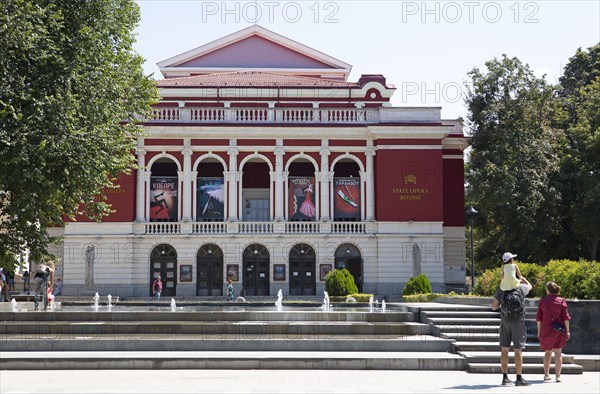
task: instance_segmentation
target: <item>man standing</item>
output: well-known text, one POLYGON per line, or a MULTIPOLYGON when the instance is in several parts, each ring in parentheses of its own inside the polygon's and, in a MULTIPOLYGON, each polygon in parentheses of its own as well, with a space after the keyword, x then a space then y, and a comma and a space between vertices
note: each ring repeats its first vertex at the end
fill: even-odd
POLYGON ((525 346, 526 340, 526 330, 524 313, 525 297, 533 287, 526 279, 522 277, 520 283, 516 289, 507 291, 503 291, 498 287, 492 302, 492 309, 496 311, 500 305, 501 309, 500 339, 499 341, 501 348, 501 367, 503 375, 502 386, 508 386, 516 385, 519 386, 527 386, 531 385, 522 376, 522 350, 525 346), (515 364, 516 381, 513 383, 508 377, 508 367, 509 353, 511 342, 513 343, 515 364))
POLYGON ((41 264, 37 266, 37 270, 34 276, 34 310, 39 310, 39 303, 38 294, 42 297, 43 302, 44 310, 46 310, 48 306, 48 296, 47 292, 48 280, 52 272, 53 272, 51 268, 45 265, 41 264))

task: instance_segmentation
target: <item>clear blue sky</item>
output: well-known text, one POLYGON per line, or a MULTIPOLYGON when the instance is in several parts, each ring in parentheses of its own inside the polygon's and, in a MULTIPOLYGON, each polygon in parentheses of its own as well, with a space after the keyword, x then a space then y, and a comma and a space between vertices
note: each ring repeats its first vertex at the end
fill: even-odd
POLYGON ((441 106, 444 119, 467 117, 462 97, 467 72, 475 67, 483 69, 485 61, 505 54, 517 57, 529 65, 538 75, 547 74, 548 81, 555 83, 567 61, 579 47, 587 48, 600 41, 600 2, 557 0, 535 1, 306 1, 243 1, 137 0, 142 12, 135 48, 146 60, 145 71, 158 79, 162 78, 156 63, 257 23, 266 28, 352 65, 351 81, 355 81, 363 74, 382 74, 398 88, 392 100, 393 106, 441 106))

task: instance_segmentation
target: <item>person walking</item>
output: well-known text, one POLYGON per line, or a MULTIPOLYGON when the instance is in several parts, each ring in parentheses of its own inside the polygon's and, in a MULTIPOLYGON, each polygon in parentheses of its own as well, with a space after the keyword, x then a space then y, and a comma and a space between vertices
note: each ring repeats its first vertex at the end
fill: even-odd
POLYGON ((562 349, 570 338, 570 322, 571 318, 568 312, 566 300, 559 296, 561 288, 554 282, 548 282, 546 285, 546 296, 541 299, 538 305, 537 317, 536 317, 538 333, 537 336, 539 340, 541 349, 544 350, 544 381, 550 381, 550 364, 553 352, 554 355, 556 382, 561 382, 562 357, 562 349))
POLYGON ((153 286, 153 293, 155 296, 157 301, 160 301, 161 293, 162 293, 163 285, 160 274, 154 281, 153 286))
POLYGON ((522 376, 522 351, 526 343, 526 330, 524 314, 524 306, 525 296, 532 290, 532 286, 525 277, 521 277, 519 286, 515 290, 504 291, 498 288, 492 302, 492 309, 497 311, 500 306, 501 312, 500 337, 499 342, 501 349, 501 369, 503 374, 502 385, 507 386, 517 385, 518 386, 527 386, 531 385, 522 376), (509 354, 511 343, 513 344, 514 350, 516 381, 512 382, 508 377, 508 368, 509 354))
POLYGON ((23 292, 27 292, 27 295, 31 294, 30 293, 30 275, 28 270, 25 270, 23 273, 23 292))
POLYGON ((0 267, 0 282, 2 282, 2 285, 0 286, 0 290, 2 294, 4 299, 3 301, 5 302, 9 302, 8 287, 7 276, 4 271, 4 267, 0 267))
POLYGON ((228 279, 227 292, 227 301, 233 301, 234 297, 234 289, 232 283, 232 279, 230 278, 228 279))

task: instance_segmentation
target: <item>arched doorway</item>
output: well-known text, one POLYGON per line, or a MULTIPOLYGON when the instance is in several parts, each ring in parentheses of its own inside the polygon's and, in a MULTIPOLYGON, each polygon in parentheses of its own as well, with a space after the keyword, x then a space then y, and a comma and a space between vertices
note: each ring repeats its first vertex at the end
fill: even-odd
POLYGON ((290 287, 289 290, 291 295, 316 295, 316 276, 315 278, 316 257, 314 249, 307 244, 297 244, 291 249, 289 256, 290 287))
POLYGON ((223 252, 217 245, 211 244, 206 244, 201 247, 197 254, 197 289, 196 294, 199 296, 223 296, 223 252))
POLYGON ((245 249, 243 255, 243 287, 247 296, 260 296, 269 295, 270 291, 269 273, 270 261, 269 262, 270 256, 268 250, 263 246, 259 244, 252 244, 245 249))
POLYGON ((253 158, 243 164, 241 171, 243 173, 242 177, 241 204, 241 216, 243 221, 254 222, 271 221, 271 186, 270 175, 271 169, 268 163, 261 158, 253 158))
POLYGON ((174 248, 167 244, 160 244, 153 249, 151 253, 149 292, 150 296, 152 296, 152 284, 156 278, 160 275, 163 283, 163 290, 162 295, 163 297, 167 296, 172 297, 176 296, 176 290, 177 278, 176 274, 177 266, 177 254, 174 248))
POLYGON ((361 254, 359 249, 355 246, 351 244, 343 244, 337 248, 335 254, 335 269, 341 269, 346 268, 353 276, 359 291, 362 293, 363 275, 363 267, 361 254))

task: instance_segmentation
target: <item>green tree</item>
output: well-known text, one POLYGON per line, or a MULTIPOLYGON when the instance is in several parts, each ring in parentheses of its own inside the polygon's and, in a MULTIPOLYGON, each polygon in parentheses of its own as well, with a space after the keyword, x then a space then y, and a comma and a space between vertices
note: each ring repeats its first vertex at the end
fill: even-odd
POLYGON ((561 134, 560 144, 558 144, 561 170, 555 178, 555 183, 560 190, 563 202, 560 216, 563 235, 559 241, 564 245, 565 253, 559 254, 555 257, 576 258, 586 254, 589 259, 596 260, 598 251, 598 241, 600 237, 600 159, 600 85, 600 43, 584 51, 579 48, 567 64, 557 86, 552 118, 555 127, 561 134))
POLYGON ((138 116, 147 114, 151 103, 158 97, 153 81, 142 72, 143 59, 133 51, 134 31, 140 17, 138 6, 131 0, 0 0, 0 245, 3 255, 29 248, 33 258, 47 253, 47 227, 62 224, 65 218, 83 214, 97 220, 111 211, 101 193, 104 187, 112 187, 116 177, 130 170, 134 164, 133 150, 138 128, 133 120, 138 116))
POLYGON ((518 59, 504 56, 500 59, 494 59, 486 62, 486 72, 474 68, 469 74, 469 93, 466 100, 469 112, 468 119, 468 128, 471 138, 470 170, 466 176, 470 187, 467 200, 472 202, 479 212, 477 220, 479 242, 476 260, 498 260, 501 252, 508 250, 516 251, 521 258, 529 260, 542 260, 547 258, 549 235, 559 232, 554 213, 560 201, 558 192, 549 181, 552 174, 558 170, 557 160, 552 142, 555 138, 548 126, 548 114, 552 90, 543 79, 535 77, 530 68, 518 59))

